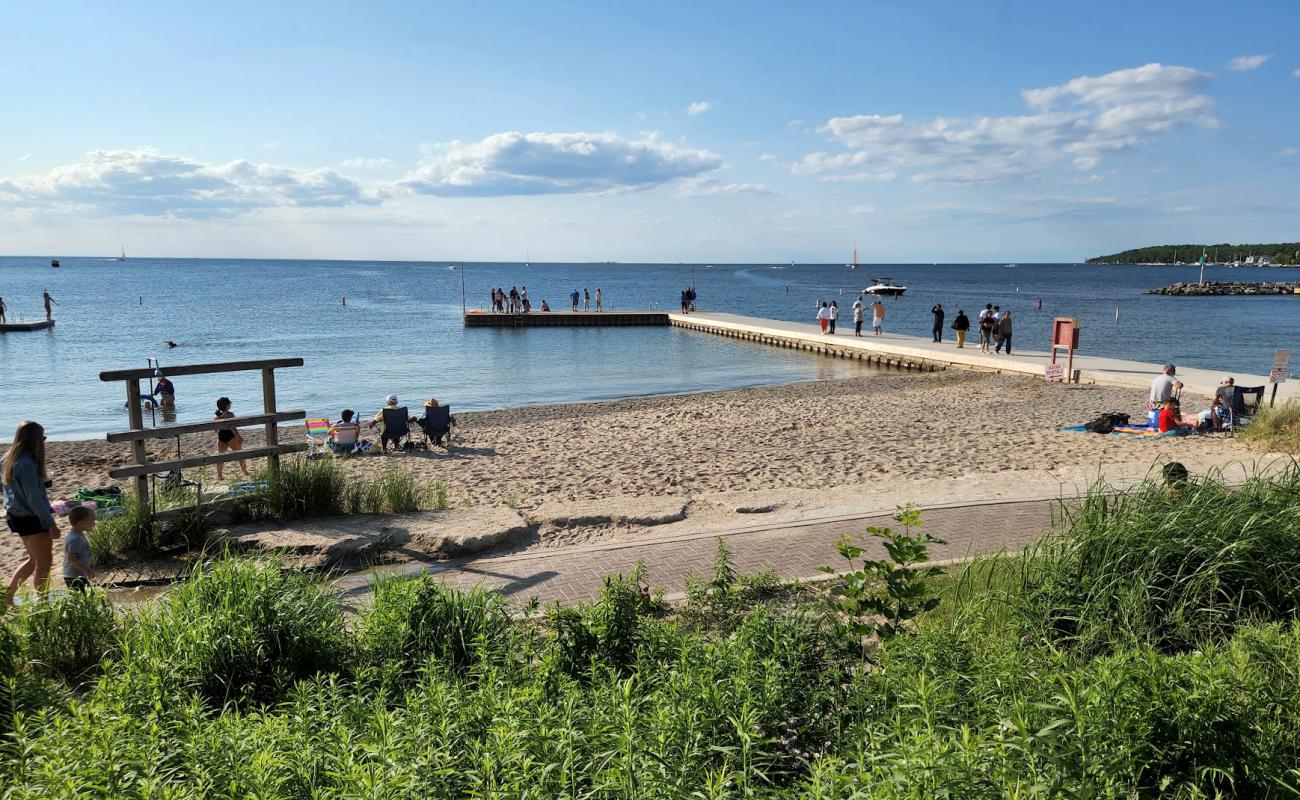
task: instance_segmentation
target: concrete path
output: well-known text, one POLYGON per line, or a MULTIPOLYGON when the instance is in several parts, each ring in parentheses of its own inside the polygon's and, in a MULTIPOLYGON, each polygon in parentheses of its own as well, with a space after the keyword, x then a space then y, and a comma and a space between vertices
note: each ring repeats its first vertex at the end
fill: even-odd
MULTIPOLYGON (((1015 355, 982 354, 978 348, 978 334, 974 330, 964 349, 958 349, 950 331, 945 331, 946 342, 937 344, 923 338, 894 334, 854 336, 851 320, 832 336, 823 334, 812 323, 798 323, 713 312, 696 312, 686 315, 675 313, 669 315, 673 324, 725 335, 749 334, 786 339, 804 345, 822 345, 833 344, 835 348, 857 350, 922 361, 937 362, 959 367, 1042 376, 1051 356, 1045 352, 1016 350, 1015 355)), ((1074 358, 1074 368, 1081 371, 1081 382, 1147 388, 1163 365, 1077 354, 1074 358)), ((1268 386, 1268 375, 1242 374, 1230 364, 1219 370, 1179 368, 1178 377, 1185 385, 1184 392, 1212 397, 1224 374, 1234 375, 1237 386, 1268 386)), ((1290 381, 1278 385, 1278 400, 1300 397, 1300 382, 1290 381)))
MULTIPOLYGON (((731 562, 738 573, 753 573, 768 567, 787 580, 819 577, 822 565, 843 571, 847 566, 833 546, 845 533, 860 535, 870 526, 897 526, 888 513, 868 516, 835 517, 781 525, 757 525, 723 531, 535 550, 512 555, 469 558, 435 564, 406 564, 378 570, 378 575, 429 573, 461 589, 477 586, 502 591, 513 605, 523 605, 535 596, 542 602, 576 603, 596 598, 606 575, 631 573, 639 561, 644 564, 647 584, 673 595, 684 591, 689 575, 711 576, 718 537, 723 538, 732 552, 731 562)), ((931 547, 931 559, 941 561, 1018 551, 1048 529, 1061 501, 1043 499, 1013 502, 994 502, 933 507, 922 511, 923 529, 948 543, 931 547)), ((375 572, 343 576, 334 585, 352 609, 368 603, 375 572)), ((884 556, 884 550, 874 540, 860 539, 872 559, 884 556)))

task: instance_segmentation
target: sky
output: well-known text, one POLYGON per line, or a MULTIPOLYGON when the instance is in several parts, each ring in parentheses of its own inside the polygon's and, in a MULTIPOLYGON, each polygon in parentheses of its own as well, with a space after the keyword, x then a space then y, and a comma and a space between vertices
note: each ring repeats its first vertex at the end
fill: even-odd
POLYGON ((1300 2, 893 2, 420 2, 5 3, 0 30, 0 254, 55 256, 128 254, 132 256, 532 261, 840 262, 856 247, 860 262, 1069 261, 1145 244, 1300 240, 1300 89, 1300 2))

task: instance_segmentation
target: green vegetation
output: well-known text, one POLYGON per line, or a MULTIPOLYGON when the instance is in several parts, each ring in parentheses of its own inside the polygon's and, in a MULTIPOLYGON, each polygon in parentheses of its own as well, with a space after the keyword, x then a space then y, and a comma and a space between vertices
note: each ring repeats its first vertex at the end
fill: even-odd
POLYGON ((598 603, 512 619, 497 595, 443 589, 430 575, 381 582, 372 605, 344 626, 340 604, 321 587, 266 562, 217 561, 149 608, 113 611, 97 598, 59 598, 50 607, 26 606, 0 623, 0 787, 4 797, 502 798, 1127 798, 1294 797, 1300 786, 1300 627, 1295 618, 1300 564, 1300 470, 1230 490, 1213 476, 1170 487, 1154 483, 1117 497, 1095 492, 1040 546, 1022 556, 983 560, 944 575, 896 575, 903 562, 925 564, 925 538, 904 509, 901 532, 879 530, 871 537, 899 546, 855 592, 822 593, 735 574, 721 545, 713 575, 692 581, 684 609, 668 610, 632 576, 609 578, 598 603), (885 637, 841 628, 875 597, 898 621, 885 637))
POLYGON ((1300 455, 1300 401, 1292 400, 1276 406, 1262 408, 1252 419, 1249 425, 1240 430, 1239 437, 1264 449, 1300 455))
POLYGON ((1204 252, 1208 261, 1230 263, 1238 259, 1244 262, 1246 258, 1252 256, 1258 261, 1261 256, 1267 257, 1273 265, 1300 265, 1300 242, 1265 244, 1186 244, 1153 246, 1127 250, 1114 254, 1089 258, 1086 263, 1129 264, 1156 263, 1173 265, 1177 260, 1189 265, 1197 261, 1204 252))

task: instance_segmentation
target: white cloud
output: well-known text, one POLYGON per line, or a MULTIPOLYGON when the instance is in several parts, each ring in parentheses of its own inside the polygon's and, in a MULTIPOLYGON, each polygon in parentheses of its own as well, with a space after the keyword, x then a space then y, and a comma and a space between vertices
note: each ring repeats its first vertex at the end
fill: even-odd
POLYGON ((316 207, 379 203, 379 195, 364 191, 358 183, 329 169, 308 170, 237 160, 221 164, 210 164, 186 157, 162 154, 151 147, 132 150, 95 150, 83 162, 57 167, 45 174, 0 180, 0 200, 66 210, 93 209, 104 213, 155 216, 200 217, 238 213, 261 208, 283 206, 316 207))
POLYGON ((17 162, 24 162, 30 159, 32 154, 26 153, 16 159, 17 162))
POLYGON ((399 182, 399 186, 415 193, 448 196, 492 196, 611 192, 651 188, 677 179, 701 176, 722 167, 722 158, 706 150, 684 147, 650 136, 631 141, 611 133, 530 133, 508 132, 495 134, 477 142, 454 141, 439 148, 437 153, 399 182))
POLYGON ((1300 148, 1294 147, 1287 147, 1278 152, 1278 157, 1287 158, 1300 154, 1300 148))
POLYGON ((1271 58, 1273 54, 1260 54, 1258 55, 1246 55, 1237 57, 1231 60, 1228 64, 1228 69, 1235 71, 1250 71, 1258 68, 1271 58))
POLYGON ((378 170, 388 168, 394 166, 394 162, 390 159, 386 158, 353 158, 342 161, 342 166, 347 169, 360 170, 378 170))
POLYGON ((688 105, 686 112, 689 116, 694 116, 706 113, 714 107, 713 101, 696 101, 688 105))
POLYGON ((802 129, 805 124, 804 120, 795 118, 790 120, 785 124, 785 128, 792 131, 802 129))
POLYGON ((866 205, 857 205, 849 208, 848 211, 851 215, 864 216, 871 215, 876 213, 878 209, 874 206, 866 205))
POLYGON ((1216 128, 1212 101, 1201 92, 1211 76, 1191 68, 1153 64, 1096 76, 1083 76, 1057 86, 1026 90, 1020 93, 1030 112, 1019 116, 945 118, 913 122, 900 115, 871 114, 831 118, 820 130, 847 150, 841 153, 813 152, 788 167, 795 174, 812 175, 824 180, 888 180, 899 170, 910 171, 913 182, 985 183, 1035 177, 1066 162, 1083 173, 1095 169, 1106 154, 1146 146, 1154 137, 1188 125, 1216 128))
POLYGON ((772 195, 776 193, 762 183, 734 182, 723 182, 708 176, 687 179, 681 183, 680 193, 685 196, 700 197, 722 195, 772 195))
POLYGON ((1292 76, 1296 78, 1300 78, 1300 68, 1297 68, 1292 71, 1292 76))

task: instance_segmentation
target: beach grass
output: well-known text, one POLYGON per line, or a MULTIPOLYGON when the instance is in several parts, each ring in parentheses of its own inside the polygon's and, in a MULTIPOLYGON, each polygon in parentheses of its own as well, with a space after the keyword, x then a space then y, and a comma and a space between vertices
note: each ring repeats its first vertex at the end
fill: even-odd
POLYGON ((383 580, 350 624, 327 587, 269 561, 223 559, 203 566, 154 606, 123 610, 90 601, 65 603, 53 620, 38 622, 35 607, 0 620, 0 780, 12 798, 99 796, 233 797, 664 798, 1287 797, 1300 789, 1300 630, 1291 601, 1300 537, 1294 518, 1300 474, 1289 472, 1230 488, 1213 476, 1172 487, 1155 482, 1120 495, 1098 486, 1039 547, 1020 555, 981 559, 934 578, 938 605, 865 653, 857 636, 843 636, 823 593, 783 593, 765 578, 749 586, 720 545, 713 573, 696 580, 681 609, 668 609, 646 589, 641 574, 609 577, 597 602, 512 617, 497 594, 447 589, 430 576, 383 580), (56 628, 85 643, 54 659, 56 628), (91 652, 109 655, 87 672, 91 652))
POLYGON ((1276 406, 1262 408, 1251 420, 1250 424, 1241 429, 1239 437, 1256 446, 1272 451, 1278 451, 1300 456, 1300 401, 1292 400, 1276 406))

